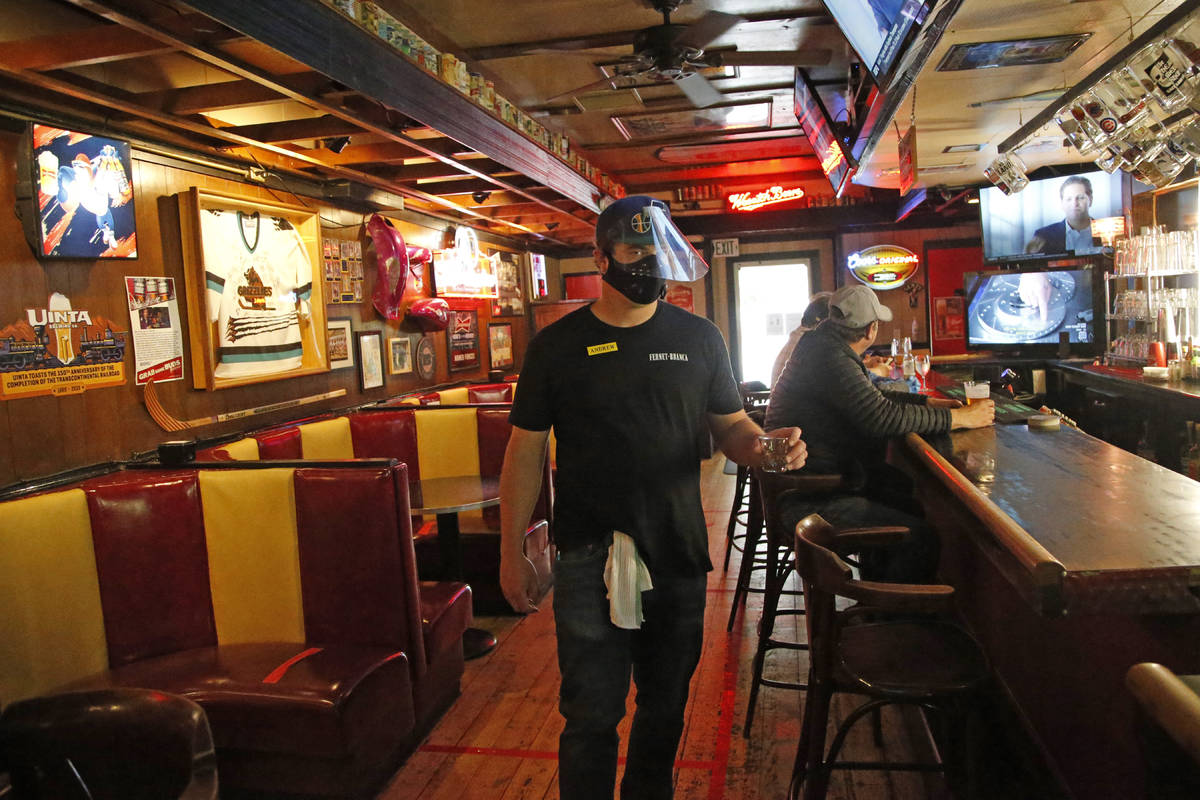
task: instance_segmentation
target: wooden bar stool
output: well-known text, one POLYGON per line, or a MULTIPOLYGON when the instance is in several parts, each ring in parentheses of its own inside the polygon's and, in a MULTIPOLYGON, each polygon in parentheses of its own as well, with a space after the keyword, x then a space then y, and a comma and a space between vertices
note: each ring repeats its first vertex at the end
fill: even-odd
MULTIPOLYGON (((749 512, 753 496, 753 492, 749 479, 749 468, 744 465, 737 465, 735 489, 726 532, 726 544, 723 570, 728 570, 731 554, 734 549, 742 550, 744 541, 749 528, 749 512)), ((765 419, 765 409, 769 393, 761 382, 753 381, 739 384, 744 409, 753 421, 762 426, 765 419)))
POLYGON ((1179 676, 1163 665, 1149 662, 1133 665, 1126 675, 1125 683, 1137 702, 1139 709, 1138 737, 1146 762, 1146 795, 1149 800, 1192 800, 1200 796, 1200 675, 1179 676))
POLYGON ((988 679, 989 669, 982 648, 964 629, 943 618, 951 611, 954 591, 950 586, 881 583, 856 579, 839 553, 857 552, 902 540, 909 532, 901 526, 836 530, 815 513, 799 521, 795 533, 796 568, 804 583, 810 650, 809 686, 789 797, 824 800, 831 769, 942 771, 965 786, 964 796, 971 797, 972 746, 968 716, 972 696, 988 679), (885 705, 912 704, 940 716, 944 724, 946 749, 962 742, 962 758, 943 757, 938 763, 838 761, 838 755, 850 728, 857 720, 885 705), (840 722, 826 755, 825 744, 832 697, 837 692, 860 694, 868 699, 840 722), (839 597, 856 601, 857 605, 838 612, 836 602, 839 597))
POLYGON ((803 601, 790 608, 780 608, 780 598, 787 596, 802 597, 803 591, 785 589, 790 575, 791 532, 784 528, 778 512, 781 495, 810 497, 815 501, 832 496, 844 486, 842 475, 832 474, 772 473, 753 468, 751 478, 757 489, 757 502, 752 505, 751 519, 756 523, 755 537, 747 536, 742 565, 730 620, 731 628, 740 590, 743 603, 747 591, 756 591, 748 585, 755 562, 761 560, 761 568, 765 571, 763 609, 758 630, 758 641, 752 667, 752 677, 743 734, 748 736, 752 725, 760 686, 798 690, 806 689, 806 683, 762 677, 768 652, 776 649, 808 650, 807 642, 775 638, 775 623, 780 616, 805 615, 803 601), (762 558, 757 558, 758 545, 765 530, 762 558))

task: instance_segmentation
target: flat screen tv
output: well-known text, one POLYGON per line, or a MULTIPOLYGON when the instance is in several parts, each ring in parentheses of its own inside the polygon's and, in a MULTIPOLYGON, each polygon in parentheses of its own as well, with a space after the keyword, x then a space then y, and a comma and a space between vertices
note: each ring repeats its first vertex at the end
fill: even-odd
POLYGON ((40 257, 93 259, 104 258, 134 259, 138 257, 131 152, 129 142, 35 123, 30 125, 31 164, 37 216, 37 251, 40 257))
POLYGON ((1095 305, 1102 294, 1098 286, 1099 274, 1088 265, 1078 263, 1063 267, 1029 266, 1011 270, 964 273, 964 289, 967 300, 967 349, 1004 351, 1022 355, 1052 355, 1057 352, 1061 334, 1066 332, 1071 356, 1090 356, 1098 354, 1103 347, 1102 336, 1097 336, 1104 312, 1095 305))
POLYGON ((794 82, 794 112, 814 153, 818 159, 822 170, 830 181, 837 196, 841 195, 856 167, 845 144, 837 137, 835 122, 804 70, 796 67, 794 82))
POLYGON ((826 7, 878 85, 886 88, 899 57, 908 45, 915 31, 925 19, 929 9, 924 0, 823 0, 826 7))
POLYGON ((1052 255, 1097 253, 1102 249, 1100 241, 1091 236, 1090 220, 1122 216, 1122 173, 1109 174, 1098 170, 1076 175, 1033 180, 1019 193, 1007 196, 997 187, 986 187, 980 191, 980 209, 985 262, 1013 261, 1052 255))

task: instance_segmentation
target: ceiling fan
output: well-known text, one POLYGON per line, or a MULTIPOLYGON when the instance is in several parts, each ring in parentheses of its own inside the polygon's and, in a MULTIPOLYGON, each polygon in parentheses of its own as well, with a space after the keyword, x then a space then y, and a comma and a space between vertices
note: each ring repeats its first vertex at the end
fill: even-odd
MULTIPOLYGON (((700 72, 705 69, 723 66, 810 66, 829 63, 832 53, 829 49, 808 48, 791 51, 739 51, 732 49, 706 50, 707 46, 745 20, 741 17, 712 10, 690 25, 673 24, 669 16, 684 0, 641 0, 663 15, 663 23, 636 32, 632 41, 634 52, 609 65, 611 74, 607 77, 549 98, 547 102, 604 88, 620 88, 623 79, 673 81, 695 106, 702 108, 721 102, 722 95, 700 72)), ((572 55, 596 55, 595 51, 573 51, 572 55)))

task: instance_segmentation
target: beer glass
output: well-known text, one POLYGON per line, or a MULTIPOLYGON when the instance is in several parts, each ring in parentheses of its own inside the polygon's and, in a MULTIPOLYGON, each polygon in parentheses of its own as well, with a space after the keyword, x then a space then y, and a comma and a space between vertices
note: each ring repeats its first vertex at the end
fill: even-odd
POLYGON ((964 385, 965 400, 967 407, 979 401, 989 399, 990 395, 990 384, 985 381, 965 381, 964 385))
POLYGON ((1028 185, 1027 169, 1021 159, 1014 154, 1005 154, 997 157, 984 171, 986 177, 1006 194, 1018 193, 1028 185))

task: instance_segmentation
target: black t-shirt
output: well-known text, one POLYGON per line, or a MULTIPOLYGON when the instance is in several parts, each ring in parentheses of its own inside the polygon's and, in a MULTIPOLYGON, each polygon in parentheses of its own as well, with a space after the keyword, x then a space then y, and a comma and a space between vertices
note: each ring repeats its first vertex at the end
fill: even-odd
POLYGON ((538 333, 530 343, 522 367, 510 417, 512 425, 535 432, 553 427, 557 443, 555 539, 564 550, 599 540, 609 531, 619 530, 633 537, 652 574, 695 575, 711 569, 699 484, 699 471, 708 413, 729 414, 743 408, 722 337, 711 322, 661 302, 651 320, 631 328, 613 327, 599 320, 588 307, 577 310, 538 333))

